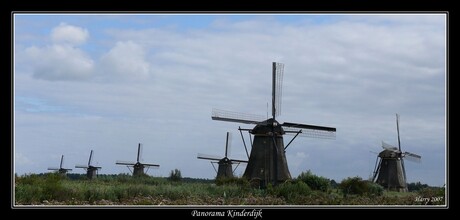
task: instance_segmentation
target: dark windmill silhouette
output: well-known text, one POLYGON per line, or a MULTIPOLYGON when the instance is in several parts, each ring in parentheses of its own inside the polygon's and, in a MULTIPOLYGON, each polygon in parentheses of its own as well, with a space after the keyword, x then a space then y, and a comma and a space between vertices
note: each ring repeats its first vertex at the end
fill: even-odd
POLYGON ((406 179, 406 175, 404 163, 404 158, 410 161, 417 162, 419 163, 421 160, 421 156, 408 152, 402 152, 401 147, 399 129, 399 116, 400 115, 396 114, 396 119, 398 139, 398 148, 397 148, 382 141, 382 147, 384 150, 378 154, 376 165, 374 171, 373 181, 377 183, 387 189, 397 191, 404 192, 408 191, 407 186, 406 179))
POLYGON ((249 161, 233 159, 228 158, 229 153, 229 149, 231 146, 231 133, 227 132, 226 140, 225 155, 223 158, 218 156, 213 156, 201 154, 198 154, 197 158, 199 159, 210 160, 212 165, 216 171, 217 174, 216 179, 225 177, 228 178, 234 177, 233 173, 239 165, 241 163, 246 163, 249 161), (233 168, 232 168, 232 164, 237 164, 237 165, 234 170, 233 168), (215 168, 214 163, 218 163, 218 169, 215 168))
MULTIPOLYGON (((257 125, 252 129, 243 129, 239 128, 240 132, 243 130, 248 131, 250 135, 254 135, 254 141, 251 143, 252 147, 250 157, 248 153, 249 161, 243 176, 252 181, 259 181, 259 186, 264 187, 269 183, 275 185, 286 180, 291 178, 285 154, 286 149, 298 135, 310 137, 331 138, 335 138, 336 128, 296 123, 285 122, 281 124, 276 120, 276 116, 280 116, 281 108, 282 84, 284 64, 273 62, 272 69, 272 118, 266 119, 262 116, 220 110, 214 109, 212 113, 212 119, 217 120, 257 125), (291 134, 295 135, 285 147, 284 145, 283 134, 291 134)), ((243 138, 243 142, 247 152, 247 148, 243 138)))
POLYGON ((48 170, 51 170, 56 171, 61 174, 64 175, 69 171, 72 171, 72 169, 69 169, 63 168, 64 159, 64 155, 62 155, 61 158, 60 164, 59 168, 55 167, 49 167, 48 170))
POLYGON ((88 163, 87 165, 76 165, 75 168, 82 168, 86 170, 87 172, 87 177, 88 179, 92 179, 97 177, 97 171, 102 168, 101 167, 93 166, 92 164, 93 154, 93 150, 91 150, 89 158, 88 163))
POLYGON ((145 171, 144 173, 144 168, 147 168, 147 172, 150 167, 158 168, 160 165, 148 163, 141 163, 142 148, 141 143, 139 143, 138 148, 137 158, 137 162, 136 162, 116 161, 116 164, 119 165, 126 165, 131 172, 133 173, 133 176, 140 176, 146 173, 145 171), (128 167, 133 167, 133 171, 131 171, 132 170, 128 167))

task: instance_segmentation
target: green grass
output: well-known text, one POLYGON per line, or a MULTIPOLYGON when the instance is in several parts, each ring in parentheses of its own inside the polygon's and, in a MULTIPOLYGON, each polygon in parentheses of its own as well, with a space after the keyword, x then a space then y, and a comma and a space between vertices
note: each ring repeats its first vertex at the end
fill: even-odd
MULTIPOLYGON (((179 182, 169 181, 165 178, 153 177, 147 177, 136 178, 128 175, 104 176, 94 180, 78 179, 70 179, 57 174, 17 176, 15 180, 15 205, 145 205, 423 205, 424 202, 417 201, 417 197, 437 198, 443 195, 444 189, 424 189, 417 192, 400 193, 396 192, 385 192, 381 195, 369 194, 344 194, 342 189, 331 188, 326 191, 322 188, 315 190, 301 179, 295 179, 274 187, 270 185, 265 189, 252 188, 246 179, 237 179, 219 180, 217 184, 205 182, 179 182)), ((438 205, 444 204, 444 200, 428 203, 438 205)))

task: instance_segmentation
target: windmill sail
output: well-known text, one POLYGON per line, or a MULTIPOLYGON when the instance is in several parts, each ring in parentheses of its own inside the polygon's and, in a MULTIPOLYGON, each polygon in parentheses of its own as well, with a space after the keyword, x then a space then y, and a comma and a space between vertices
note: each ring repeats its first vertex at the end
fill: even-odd
POLYGON ((248 161, 246 160, 232 159, 228 159, 232 162, 244 163, 248 163, 248 161))
POLYGON ((265 120, 264 116, 253 114, 242 113, 236 112, 217 109, 213 109, 212 114, 212 120, 218 120, 222 121, 233 122, 249 124, 257 124, 265 120))
POLYGON ((398 148, 386 143, 382 141, 382 148, 386 149, 384 150, 394 151, 398 150, 398 148))
POLYGON ((60 168, 62 169, 63 168, 64 156, 63 154, 61 157, 60 168))
POLYGON ((421 161, 421 156, 419 155, 408 152, 405 152, 404 154, 404 158, 410 161, 420 163, 421 161))
POLYGON ((284 69, 284 64, 280 63, 273 62, 273 81, 272 85, 273 85, 272 91, 273 89, 272 100, 272 117, 275 118, 275 116, 279 116, 281 113, 282 93, 282 85, 284 69))
POLYGON ((198 154, 197 158, 199 159, 212 160, 218 161, 222 159, 222 157, 217 156, 213 155, 209 155, 203 154, 199 153, 201 154, 198 154))
POLYGON ((75 168, 81 168, 86 169, 90 166, 84 165, 76 165, 75 168))
POLYGON ((161 166, 157 164, 143 163, 142 165, 146 166, 147 167, 157 167, 161 166))
POLYGON ((93 155, 93 150, 91 150, 88 162, 88 166, 91 166, 93 155))
POLYGON ((135 165, 136 163, 137 162, 122 161, 118 160, 117 159, 116 164, 121 165, 135 165))

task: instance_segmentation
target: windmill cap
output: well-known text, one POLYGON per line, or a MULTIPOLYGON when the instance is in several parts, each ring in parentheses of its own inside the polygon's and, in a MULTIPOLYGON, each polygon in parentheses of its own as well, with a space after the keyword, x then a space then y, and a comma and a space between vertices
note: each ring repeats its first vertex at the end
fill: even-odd
POLYGON ((275 125, 276 125, 274 128, 275 133, 282 134, 284 134, 285 133, 283 128, 282 127, 277 121, 272 118, 271 118, 267 120, 266 120, 255 126, 251 133, 254 134, 262 134, 264 135, 270 132, 272 132, 272 126, 275 125))

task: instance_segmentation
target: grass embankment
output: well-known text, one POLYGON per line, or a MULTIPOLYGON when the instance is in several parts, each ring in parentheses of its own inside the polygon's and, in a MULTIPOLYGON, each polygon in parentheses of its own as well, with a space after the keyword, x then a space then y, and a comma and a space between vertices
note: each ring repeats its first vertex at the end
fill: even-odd
POLYGON ((401 193, 393 192, 386 192, 372 184, 364 185, 357 184, 353 181, 357 179, 363 182, 358 178, 350 178, 346 179, 336 186, 331 186, 327 179, 307 173, 290 182, 283 183, 275 187, 269 186, 265 189, 257 189, 250 186, 249 182, 243 179, 232 179, 220 181, 216 183, 190 182, 170 181, 164 178, 154 177, 144 177, 138 178, 125 175, 119 175, 115 177, 103 177, 93 180, 80 179, 75 181, 57 174, 35 175, 35 174, 16 177, 15 182, 15 205, 420 205, 429 204, 440 205, 444 204, 444 188, 434 189, 427 188, 416 192, 401 193), (431 198, 443 197, 438 202, 431 198), (430 198, 429 202, 419 198, 430 198))

